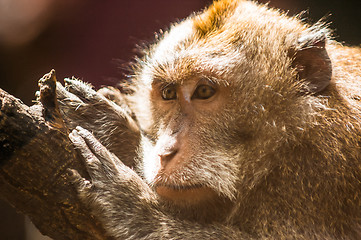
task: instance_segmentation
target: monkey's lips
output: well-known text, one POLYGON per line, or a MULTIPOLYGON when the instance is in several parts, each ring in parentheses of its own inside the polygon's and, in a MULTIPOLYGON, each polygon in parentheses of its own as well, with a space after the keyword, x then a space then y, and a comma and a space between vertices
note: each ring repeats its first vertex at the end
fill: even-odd
POLYGON ((196 204, 211 198, 215 196, 215 192, 209 188, 199 184, 189 185, 175 185, 161 184, 154 187, 159 196, 178 205, 189 205, 196 204))

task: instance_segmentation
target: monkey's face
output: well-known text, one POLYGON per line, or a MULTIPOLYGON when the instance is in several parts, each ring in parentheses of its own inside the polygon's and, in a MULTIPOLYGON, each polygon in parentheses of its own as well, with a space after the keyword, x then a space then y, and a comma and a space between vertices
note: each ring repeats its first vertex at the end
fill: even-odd
POLYGON ((228 135, 220 122, 225 121, 224 115, 226 107, 232 103, 229 87, 203 74, 195 75, 186 80, 170 82, 155 79, 152 83, 150 97, 152 103, 153 115, 156 122, 155 141, 145 154, 145 160, 144 173, 146 178, 154 187, 156 191, 160 196, 177 204, 194 204, 213 199, 218 195, 222 195, 232 198, 235 190, 236 168, 231 152, 225 150, 227 143, 222 141, 222 135, 228 135), (225 183, 220 186, 220 181, 225 183))
MULTIPOLYGON (((251 162, 257 157, 246 156, 245 147, 252 146, 248 140, 250 124, 254 130, 258 128, 247 112, 250 105, 258 105, 244 99, 253 97, 254 84, 245 88, 242 79, 247 77, 253 83, 255 78, 251 76, 252 69, 241 52, 226 41, 221 41, 217 38, 204 40, 185 40, 192 37, 193 26, 191 22, 186 21, 174 28, 151 52, 137 79, 138 83, 135 99, 136 103, 134 108, 141 126, 147 136, 143 140, 143 173, 146 180, 162 198, 179 205, 191 205, 209 202, 219 199, 235 199, 237 192, 237 185, 242 177, 243 166, 246 161, 251 162)), ((254 155, 253 150, 247 151, 254 155)))

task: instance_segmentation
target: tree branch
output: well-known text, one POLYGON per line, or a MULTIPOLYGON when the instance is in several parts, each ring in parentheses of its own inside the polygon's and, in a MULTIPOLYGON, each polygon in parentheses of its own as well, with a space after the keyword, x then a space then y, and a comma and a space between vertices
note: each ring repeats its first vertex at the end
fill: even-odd
MULTIPOLYGON (((67 168, 75 169, 83 176, 88 176, 80 157, 68 138, 68 134, 75 126, 80 125, 89 130, 106 146, 129 166, 133 166, 136 149, 139 139, 139 131, 136 124, 125 107, 121 107, 93 90, 87 85, 75 79, 66 79, 66 88, 56 83, 55 71, 53 70, 39 81, 40 90, 37 104, 31 107, 26 106, 19 100, 0 89, 0 197, 5 199, 18 210, 28 216, 44 235, 47 235, 54 239, 109 239, 95 217, 80 203, 75 190, 67 178, 67 168)), ((113 95, 119 94, 111 87, 107 92, 113 95)))

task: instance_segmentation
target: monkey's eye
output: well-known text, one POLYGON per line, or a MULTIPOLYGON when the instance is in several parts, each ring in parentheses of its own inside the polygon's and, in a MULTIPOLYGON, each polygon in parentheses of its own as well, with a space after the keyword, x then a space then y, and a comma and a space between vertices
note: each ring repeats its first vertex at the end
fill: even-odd
POLYGON ((199 85, 194 92, 192 98, 203 99, 207 99, 211 97, 215 94, 216 91, 212 86, 208 85, 199 85))
POLYGON ((173 100, 177 98, 177 96, 176 89, 174 85, 169 85, 165 87, 162 90, 161 94, 163 99, 166 100, 173 100))

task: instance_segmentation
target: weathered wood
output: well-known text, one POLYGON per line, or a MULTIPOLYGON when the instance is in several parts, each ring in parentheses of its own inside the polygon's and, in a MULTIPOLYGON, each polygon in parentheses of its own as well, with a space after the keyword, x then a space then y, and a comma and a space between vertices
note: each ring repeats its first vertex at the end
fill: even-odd
POLYGON ((124 158, 128 165, 132 166, 137 144, 139 140, 139 132, 136 125, 124 110, 89 88, 92 94, 87 97, 85 93, 88 89, 82 89, 75 80, 68 80, 68 88, 73 88, 72 94, 60 85, 56 88, 55 71, 51 71, 39 81, 40 90, 39 103, 31 107, 26 106, 19 100, 0 89, 0 197, 5 199, 18 210, 28 216, 43 234, 55 239, 107 239, 102 228, 95 217, 90 215, 90 211, 80 203, 75 190, 67 178, 67 168, 75 169, 83 176, 88 176, 77 152, 73 147, 68 137, 69 130, 77 125, 82 125, 90 129, 94 128, 95 135, 115 151, 117 155, 124 158), (97 125, 106 124, 108 116, 113 119, 119 120, 117 124, 105 127, 104 131, 96 131, 97 125), (109 144, 114 137, 118 138, 119 130, 124 136, 123 141, 119 141, 125 146, 124 150, 117 150, 123 146, 109 144), (102 121, 92 119, 88 115, 93 113, 97 110, 103 117, 102 121), (90 107, 92 112, 86 113, 90 107), (102 134, 108 134, 107 136, 102 138, 102 134), (58 106, 57 96, 61 107, 58 106), (99 104, 89 104, 95 102, 99 104))

